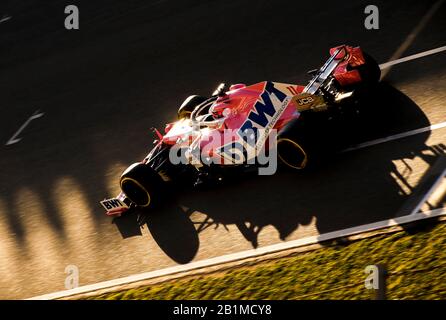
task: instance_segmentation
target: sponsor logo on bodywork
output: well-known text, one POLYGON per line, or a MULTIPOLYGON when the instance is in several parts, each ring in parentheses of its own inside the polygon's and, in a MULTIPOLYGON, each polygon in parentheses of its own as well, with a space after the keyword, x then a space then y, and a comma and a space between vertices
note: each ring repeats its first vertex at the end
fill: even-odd
POLYGON ((240 163, 248 161, 256 157, 262 149, 276 123, 291 101, 291 97, 287 95, 275 87, 273 82, 266 82, 264 90, 248 115, 245 121, 237 132, 239 138, 239 142, 231 142, 220 147, 217 151, 222 157, 234 163, 240 163))
POLYGON ((321 111, 326 110, 327 107, 322 97, 308 93, 302 93, 297 95, 292 98, 296 103, 296 107, 298 112, 301 112, 309 110, 316 111, 321 111))
POLYGON ((116 198, 112 198, 114 199, 108 199, 101 201, 101 204, 107 211, 120 209, 124 208, 128 208, 128 207, 125 203, 120 200, 116 198))

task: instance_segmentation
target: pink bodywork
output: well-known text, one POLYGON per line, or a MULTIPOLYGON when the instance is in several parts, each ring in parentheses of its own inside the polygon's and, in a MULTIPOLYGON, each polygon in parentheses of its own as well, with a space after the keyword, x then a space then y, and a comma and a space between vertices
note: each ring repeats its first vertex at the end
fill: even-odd
MULTIPOLYGON (((157 145, 164 144, 172 146, 189 147, 193 141, 198 141, 201 149, 206 149, 208 157, 221 161, 226 164, 222 157, 217 151, 227 141, 228 128, 230 133, 230 140, 237 141, 240 137, 237 132, 249 118, 250 113, 256 113, 256 103, 262 100, 261 94, 265 92, 268 82, 265 81, 248 86, 241 84, 232 85, 226 93, 221 96, 214 102, 212 110, 218 114, 225 114, 224 121, 216 127, 207 127, 193 130, 191 119, 184 119, 165 125, 164 135, 155 129, 157 137, 157 145), (208 136, 222 135, 226 134, 224 139, 208 139, 208 136)), ((347 86, 361 82, 361 77, 358 71, 351 68, 359 66, 365 63, 364 56, 360 47, 342 46, 330 49, 330 55, 334 54, 337 49, 342 47, 346 50, 341 50, 336 58, 345 58, 336 68, 333 73, 334 77, 341 86, 347 86)), ((288 103, 285 108, 281 108, 280 115, 272 128, 279 131, 290 121, 300 117, 294 97, 302 93, 306 86, 274 82, 274 87, 289 98, 288 103)), ((129 209, 121 207, 113 210, 107 210, 107 215, 118 216, 129 209)), ((123 202, 126 196, 121 192, 115 199, 123 202)), ((148 157, 143 162, 147 161, 148 157)))
MULTIPOLYGON (((201 130, 201 138, 200 148, 208 150, 208 156, 211 158, 218 158, 222 161, 221 156, 217 154, 216 150, 220 148, 224 142, 228 142, 228 132, 232 137, 232 141, 236 141, 241 138, 237 135, 237 131, 247 119, 249 114, 253 111, 256 102, 260 100, 260 96, 265 90, 266 81, 248 86, 241 84, 232 85, 222 98, 220 96, 214 104, 215 109, 225 109, 226 115, 224 122, 219 128, 205 130, 201 130), (221 135, 222 139, 208 139, 208 136, 215 137, 216 134, 221 135)), ((178 138, 190 137, 187 141, 182 142, 186 147, 193 139, 190 135, 190 124, 188 119, 166 125, 165 134, 161 141, 166 144, 173 145, 177 144, 178 138)), ((295 102, 291 101, 283 112, 273 128, 279 130, 291 120, 300 117, 295 102)), ((279 90, 291 98, 297 94, 301 93, 304 87, 299 85, 278 83, 274 83, 275 87, 281 89, 279 90)))
MULTIPOLYGON (((228 129, 233 129, 229 133, 231 136, 229 140, 236 141, 241 139, 237 133, 252 112, 256 112, 255 106, 257 102, 262 100, 261 96, 265 91, 268 82, 265 81, 248 86, 241 84, 232 85, 226 93, 218 98, 214 103, 212 109, 220 114, 225 110, 225 119, 223 124, 217 128, 206 128, 206 130, 197 130, 193 133, 189 119, 185 119, 165 125, 165 135, 160 139, 160 143, 188 147, 200 134, 200 148, 207 150, 207 156, 211 158, 220 161, 224 159, 216 151, 228 142, 228 129), (221 139, 208 139, 208 136, 216 137, 217 134, 221 135, 221 139)), ((336 68, 333 74, 342 87, 361 82, 359 71, 350 69, 366 63, 360 47, 340 46, 346 48, 340 52, 336 58, 346 58, 336 68)), ((290 99, 290 102, 286 108, 280 115, 273 128, 279 131, 290 121, 299 117, 295 100, 290 99)), ((273 82, 274 88, 279 90, 288 97, 292 98, 302 93, 305 87, 300 85, 273 82)), ((329 49, 332 56, 339 47, 329 49)))

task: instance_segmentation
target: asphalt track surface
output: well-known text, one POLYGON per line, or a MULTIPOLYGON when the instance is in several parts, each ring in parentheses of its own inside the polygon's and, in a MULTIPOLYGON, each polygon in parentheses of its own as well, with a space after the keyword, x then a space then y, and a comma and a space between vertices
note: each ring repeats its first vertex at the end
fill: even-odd
MULTIPOLYGON (((186 190, 174 195, 165 207, 149 215, 141 230, 132 215, 113 220, 105 216, 98 200, 117 194, 119 174, 126 166, 145 155, 154 138, 148 128, 160 127, 175 119, 177 106, 190 94, 209 94, 219 82, 248 83, 269 80, 306 84, 306 71, 320 66, 326 60, 329 47, 344 43, 360 45, 381 63, 386 63, 436 1, 374 1, 380 10, 380 30, 366 30, 363 25, 366 0, 341 5, 337 2, 259 1, 91 1, 29 1, 1 1, 0 16, 12 17, 0 24, 0 298, 24 298, 64 289, 66 265, 76 265, 80 271, 80 284, 84 285, 326 232, 394 217, 410 198, 420 181, 445 153, 446 128, 331 157, 308 172, 279 171, 275 176, 252 177, 207 190, 186 190), (65 4, 78 4, 80 9, 80 31, 68 31, 63 28, 65 4), (37 109, 45 115, 31 122, 21 133, 19 143, 4 145, 37 109)), ((446 56, 444 52, 394 66, 371 101, 370 117, 352 127, 346 143, 353 144, 446 121, 446 56)), ((446 45, 446 7, 444 3, 404 52, 405 56, 446 45)))

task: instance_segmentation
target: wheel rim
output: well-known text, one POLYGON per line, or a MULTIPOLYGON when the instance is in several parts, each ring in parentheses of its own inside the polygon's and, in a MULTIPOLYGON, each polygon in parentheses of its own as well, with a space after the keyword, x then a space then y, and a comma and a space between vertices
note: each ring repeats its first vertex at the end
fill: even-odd
POLYGON ((134 179, 127 177, 121 180, 121 189, 130 200, 139 206, 145 207, 150 206, 151 200, 150 194, 144 186, 134 179))
POLYGON ((305 151, 299 144, 292 140, 287 138, 283 138, 278 140, 277 144, 278 156, 281 161, 286 165, 294 169, 303 169, 306 167, 308 159, 307 153, 305 151), (289 156, 285 156, 286 153, 289 156), (280 149, 279 147, 280 144, 280 149))

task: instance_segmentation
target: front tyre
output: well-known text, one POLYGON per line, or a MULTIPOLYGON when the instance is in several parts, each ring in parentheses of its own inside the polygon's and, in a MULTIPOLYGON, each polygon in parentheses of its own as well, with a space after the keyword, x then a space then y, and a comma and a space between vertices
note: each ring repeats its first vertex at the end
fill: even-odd
POLYGON ((156 171, 151 167, 142 163, 135 163, 126 169, 121 176, 120 181, 121 189, 128 199, 139 207, 148 208, 154 207, 158 202, 161 195, 160 190, 163 185, 163 181, 156 171))

